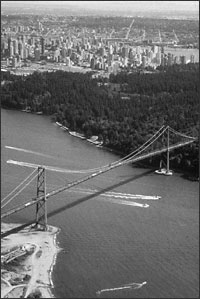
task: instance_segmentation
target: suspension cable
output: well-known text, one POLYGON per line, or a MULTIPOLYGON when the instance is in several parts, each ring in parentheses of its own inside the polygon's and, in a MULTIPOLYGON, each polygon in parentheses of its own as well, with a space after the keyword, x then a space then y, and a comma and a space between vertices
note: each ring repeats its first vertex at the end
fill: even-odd
MULTIPOLYGON (((19 194, 34 180, 38 175, 38 173, 22 188, 14 195, 0 208, 3 208, 10 202, 19 194)), ((42 169, 39 173, 39 175, 42 171, 42 169)))
MULTIPOLYGON (((137 155, 144 150, 156 140, 166 131, 167 127, 165 129, 163 125, 158 131, 143 144, 138 148, 137 149, 126 156, 118 160, 106 165, 99 167, 91 169, 81 170, 72 170, 66 169, 50 166, 43 165, 43 168, 44 166, 46 170, 54 171, 66 173, 80 173, 78 174, 85 173, 89 173, 97 171, 103 169, 105 169, 111 166, 117 165, 117 164, 122 162, 122 161, 131 159, 137 155), (155 140, 155 137, 158 133, 160 133, 156 138, 155 140)), ((23 166, 32 167, 36 168, 40 165, 25 162, 21 162, 10 160, 8 160, 7 163, 10 163, 23 166)))
POLYGON ((182 133, 180 133, 177 131, 169 127, 169 130, 175 134, 186 138, 192 139, 196 139, 196 137, 194 137, 188 136, 182 133))
MULTIPOLYGON (((47 194, 46 195, 46 199, 65 190, 75 186, 81 183, 99 175, 117 167, 121 166, 122 164, 123 163, 119 163, 116 165, 114 165, 108 168, 89 175, 78 180, 67 184, 67 187, 66 185, 59 188, 53 190, 47 194)), ((18 206, 7 212, 2 215, 1 218, 2 219, 25 208, 29 206, 31 206, 37 203, 44 198, 44 195, 42 195, 42 196, 34 198, 29 202, 26 203, 20 206, 18 206)), ((167 146, 166 148, 152 152, 142 156, 134 158, 132 162, 134 162, 136 162, 145 158, 159 154, 167 150, 167 146)), ((182 146, 189 143, 193 142, 192 140, 187 142, 176 144, 177 145, 172 145, 168 148, 171 150, 182 146)), ((132 161, 124 161, 124 163, 123 164, 128 163, 129 163, 132 161)))
MULTIPOLYGON (((132 152, 128 155, 114 162, 103 166, 90 169, 82 170, 72 170, 56 167, 45 165, 42 166, 47 170, 55 171, 59 172, 68 173, 89 173, 93 172, 109 167, 117 164, 127 159, 133 158, 138 152, 141 149, 145 146, 144 150, 145 149, 146 149, 148 143, 155 138, 156 135, 160 132, 161 132, 157 138, 163 133, 165 132, 166 128, 163 131, 163 126, 150 138, 147 141, 134 151, 132 152), (162 133, 161 131, 162 129, 162 133)), ((10 163, 22 166, 37 168, 39 165, 31 163, 15 161, 13 160, 8 160, 7 163, 10 163)))
POLYGON ((130 157, 129 156, 131 157, 133 155, 135 156, 136 151, 137 152, 149 142, 162 130, 164 131, 161 133, 161 134, 165 132, 166 129, 165 127, 165 130, 163 130, 164 126, 162 126, 159 130, 144 143, 138 148, 123 158, 117 161, 112 163, 113 164, 117 163, 126 159, 130 157))
POLYGON ((153 143, 169 128, 167 126, 157 137, 142 149, 137 153, 128 159, 124 161, 125 163, 123 164, 129 163, 129 161, 130 161, 136 156, 141 153, 153 143))
POLYGON ((35 170, 27 177, 15 188, 6 196, 3 198, 1 202, 3 203, 8 197, 12 194, 23 184, 30 178, 37 169, 33 169, 35 170))
MULTIPOLYGON (((139 154, 137 153, 130 158, 123 161, 119 162, 115 164, 108 164, 106 170, 106 167, 99 169, 98 170, 98 171, 93 173, 86 177, 82 178, 80 178, 77 182, 82 182, 96 176, 100 174, 108 171, 115 168, 126 164, 131 163, 132 159, 134 162, 134 159, 138 159, 138 157, 134 158, 139 154)), ((140 153, 142 152, 158 139, 168 128, 168 125, 156 138, 156 139, 152 141, 149 145, 145 145, 147 146, 138 153, 140 153)), ((48 195, 53 193, 57 191, 58 189, 54 190, 52 190, 48 195)), ((61 186, 61 190, 66 187, 61 186)), ((72 184, 73 187, 73 183, 69 183, 68 185, 72 184)), ((75 183, 76 184, 76 181, 75 183)))

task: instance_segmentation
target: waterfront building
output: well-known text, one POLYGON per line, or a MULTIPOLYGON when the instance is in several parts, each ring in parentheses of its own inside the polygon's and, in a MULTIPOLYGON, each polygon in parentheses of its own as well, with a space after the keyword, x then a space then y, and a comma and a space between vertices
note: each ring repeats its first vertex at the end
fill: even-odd
POLYGON ((63 59, 65 59, 67 54, 67 50, 64 46, 61 50, 61 55, 63 59))
POLYGON ((167 65, 170 66, 172 65, 172 54, 170 53, 168 53, 167 61, 167 65))
POLYGON ((114 46, 114 53, 115 55, 118 51, 118 47, 117 42, 114 46))
POLYGON ((36 62, 37 61, 41 60, 40 59, 40 49, 39 48, 35 48, 34 53, 36 62))
POLYGON ((108 66, 108 70, 107 68, 108 73, 112 73, 113 69, 112 66, 108 66))
POLYGON ((141 53, 141 48, 142 47, 138 46, 136 48, 136 53, 139 54, 141 53))
MULTIPOLYGON (((148 58, 149 56, 150 60, 151 62, 155 56, 152 50, 149 52, 148 58)), ((159 54, 157 51, 156 55, 159 54)))
POLYGON ((16 39, 14 40, 13 41, 14 54, 18 54, 19 53, 18 46, 18 41, 16 39))
POLYGON ((24 26, 20 25, 19 27, 18 25, 18 32, 23 32, 24 30, 24 26))
POLYGON ((35 36, 32 36, 31 39, 31 45, 35 45, 35 36))
POLYGON ((12 41, 10 37, 8 39, 8 55, 11 56, 10 53, 11 51, 10 46, 11 48, 11 43, 12 41))
POLYGON ((165 49, 164 51, 164 46, 161 46, 161 53, 163 53, 164 55, 165 49))
POLYGON ((156 62, 159 66, 161 63, 161 53, 159 52, 157 53, 156 54, 156 62))
POLYGON ((136 57, 137 64, 141 65, 142 61, 142 55, 141 54, 137 54, 136 57))
POLYGON ((126 57, 127 59, 128 55, 128 47, 122 47, 122 57, 125 58, 126 57))
POLYGON ((190 63, 195 63, 195 55, 192 54, 190 57, 190 63))
POLYGON ((68 48, 67 55, 70 56, 72 55, 72 49, 70 48, 68 48))
POLYGON ((114 61, 112 65, 113 71, 114 72, 112 73, 117 74, 120 66, 120 64, 117 60, 115 63, 114 61))
POLYGON ((42 56, 44 53, 45 45, 44 47, 45 40, 42 36, 41 38, 41 52, 42 56))
POLYGON ((25 43, 26 37, 25 35, 21 35, 21 39, 22 43, 25 43))
POLYGON ((174 58, 174 64, 178 64, 179 62, 179 58, 180 57, 176 56, 174 58))
POLYGON ((153 46, 153 51, 155 54, 158 53, 158 46, 156 45, 153 46))
POLYGON ((43 30, 43 26, 41 22, 39 20, 36 24, 36 29, 40 31, 43 30))
POLYGON ((54 61, 58 62, 59 58, 58 58, 60 55, 60 50, 58 47, 54 52, 53 57, 54 61))
POLYGON ((132 49, 130 49, 129 52, 128 56, 131 61, 133 58, 134 58, 132 49))
POLYGON ((166 54, 164 57, 164 66, 167 66, 168 60, 168 56, 166 54))
POLYGON ((93 58, 95 57, 91 58, 90 65, 91 69, 94 69, 95 67, 95 58, 93 58))
POLYGON ((10 56, 11 58, 14 54, 14 48, 11 43, 10 48, 10 56))
MULTIPOLYGON (((108 63, 112 62, 113 60, 113 55, 112 54, 108 54, 108 63)), ((110 65, 111 65, 111 64, 110 63, 110 65)))
POLYGON ((147 60, 146 56, 142 56, 142 67, 145 68, 146 66, 147 60))
POLYGON ((100 56, 104 56, 105 54, 105 48, 103 47, 102 46, 99 50, 99 52, 100 56))
POLYGON ((20 41, 19 40, 18 47, 18 52, 21 57, 23 56, 23 50, 24 46, 22 42, 20 41))
POLYGON ((1 44, 1 50, 3 53, 4 54, 6 49, 8 49, 8 43, 7 45, 6 41, 2 41, 1 44))
POLYGON ((186 64, 186 56, 182 55, 184 56, 180 56, 180 60, 181 64, 186 64))
POLYGON ((71 62, 69 57, 66 57, 66 64, 67 66, 71 66, 71 62))
POLYGON ((17 59, 18 58, 14 57, 12 59, 12 67, 14 67, 14 69, 17 65, 17 59))
POLYGON ((20 58, 24 59, 27 59, 29 54, 28 48, 26 47, 24 47, 23 52, 23 57, 20 58))
POLYGON ((18 28, 19 27, 15 26, 11 29, 15 32, 18 32, 18 28))
POLYGON ((161 66, 164 66, 165 65, 164 58, 165 58, 163 52, 161 55, 161 66))
POLYGON ((109 47, 109 54, 111 54, 112 56, 113 52, 113 48, 112 43, 109 47))

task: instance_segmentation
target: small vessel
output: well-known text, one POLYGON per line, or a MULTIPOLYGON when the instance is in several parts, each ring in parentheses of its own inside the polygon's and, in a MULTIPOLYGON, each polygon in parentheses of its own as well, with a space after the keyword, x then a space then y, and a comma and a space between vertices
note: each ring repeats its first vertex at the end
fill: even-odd
POLYGON ((21 110, 22 112, 31 113, 31 109, 30 106, 26 107, 25 109, 21 110))
POLYGON ((87 139, 87 141, 98 146, 100 146, 104 143, 102 141, 98 141, 98 136, 92 136, 92 137, 87 139))
POLYGON ((61 126, 61 130, 62 128, 63 130, 68 131, 69 129, 67 127, 63 126, 61 126))
POLYGON ((72 136, 77 137, 83 139, 85 139, 85 136, 82 134, 78 133, 74 131, 69 131, 69 134, 72 136))
POLYGON ((173 175, 173 172, 170 170, 165 169, 167 168, 160 168, 159 170, 155 170, 155 173, 163 175, 167 175, 168 176, 173 175))

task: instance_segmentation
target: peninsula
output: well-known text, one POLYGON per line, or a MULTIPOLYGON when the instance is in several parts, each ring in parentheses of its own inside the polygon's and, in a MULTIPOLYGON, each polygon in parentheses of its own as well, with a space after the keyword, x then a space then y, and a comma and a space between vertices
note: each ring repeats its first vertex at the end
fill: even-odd
MULTIPOLYGON (((20 232, 11 234, 1 239, 1 298, 54 298, 52 291, 53 285, 51 277, 53 267, 57 254, 60 250, 57 246, 55 241, 56 239, 56 235, 59 231, 58 228, 48 225, 47 231, 43 231, 37 230, 30 226, 23 229, 20 232)), ((14 224, 2 223, 1 232, 4 233, 16 227, 20 224, 14 224)))

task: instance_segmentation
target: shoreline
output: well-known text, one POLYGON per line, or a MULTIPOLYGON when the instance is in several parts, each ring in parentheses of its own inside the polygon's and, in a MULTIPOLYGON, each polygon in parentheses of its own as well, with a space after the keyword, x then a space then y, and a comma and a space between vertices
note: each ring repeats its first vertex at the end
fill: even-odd
MULTIPOLYGON (((120 152, 116 150, 103 145, 103 141, 102 143, 98 141, 93 141, 90 139, 86 139, 86 138, 83 134, 75 132, 76 131, 72 132, 68 130, 70 129, 64 126, 60 123, 59 122, 55 122, 56 125, 62 129, 63 129, 66 131, 72 136, 85 140, 99 148, 106 151, 111 152, 117 156, 121 157, 120 158, 120 159, 124 157, 123 153, 120 152)), ((194 175, 196 174, 191 170, 192 171, 186 170, 183 173, 183 169, 174 168, 176 173, 181 173, 183 178, 188 180, 189 181, 199 181, 199 179, 198 174, 194 175)), ((158 166, 151 164, 144 164, 140 161, 135 163, 134 167, 141 167, 151 169, 159 168, 159 164, 158 166)), ((95 137, 97 136, 92 136, 95 137)))
MULTIPOLYGON (((199 181, 199 173, 194 172, 191 168, 191 170, 187 170, 179 168, 174 168, 174 172, 182 174, 182 176, 183 178, 188 180, 189 181, 199 181)), ((101 144, 96 144, 92 142, 89 142, 89 143, 94 145, 100 149, 110 152, 114 154, 120 158, 120 159, 124 157, 123 153, 121 152, 106 146, 107 145, 101 144)), ((143 164, 141 161, 134 164, 134 167, 154 169, 155 167, 158 168, 160 167, 158 166, 157 166, 149 164, 143 164)), ((65 131, 67 131, 69 134, 69 128, 68 128, 64 126, 60 123, 56 121, 56 122, 51 120, 52 124, 53 123, 65 131)), ((11 108, 1 107, 3 109, 8 110, 12 110, 22 112, 20 109, 11 108)), ((86 138, 83 138, 79 136, 75 136, 75 137, 88 141, 86 138)), ((42 116, 46 116, 45 114, 42 114, 42 116)), ((80 134, 80 133, 75 132, 75 133, 80 134)), ((48 115, 47 115, 48 118, 50 116, 48 115)))
MULTIPOLYGON (((54 226, 48 225, 47 231, 36 230, 31 226, 29 226, 17 233, 13 233, 1 240, 1 298, 20 298, 20 296, 27 297, 37 295, 41 298, 55 298, 52 291, 54 287, 52 279, 53 268, 56 263, 57 254, 62 250, 58 246, 56 241, 57 235, 60 231, 60 229, 54 226)), ((1 231, 3 232, 18 227, 20 224, 10 223, 2 223, 1 231)))

